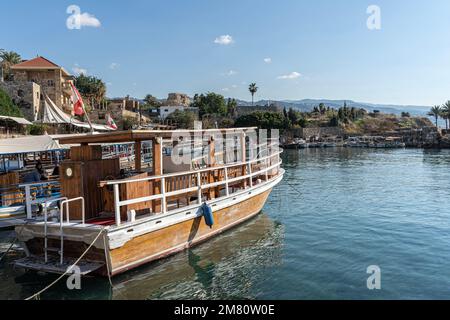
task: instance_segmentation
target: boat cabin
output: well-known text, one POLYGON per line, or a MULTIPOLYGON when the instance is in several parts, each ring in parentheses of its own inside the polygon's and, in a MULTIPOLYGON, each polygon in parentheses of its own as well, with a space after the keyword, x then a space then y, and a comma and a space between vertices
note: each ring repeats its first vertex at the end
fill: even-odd
POLYGON ((129 131, 61 138, 60 143, 73 145, 70 150, 70 158, 62 162, 60 172, 61 194, 70 199, 77 198, 84 198, 84 214, 80 202, 71 204, 70 213, 71 219, 81 220, 83 213, 86 221, 116 224, 120 225, 124 221, 130 221, 142 216, 149 216, 162 213, 194 203, 213 199, 257 183, 266 177, 265 173, 260 176, 247 177, 248 173, 259 171, 261 163, 245 164, 245 158, 249 158, 251 153, 262 152, 262 146, 247 137, 256 135, 255 128, 244 129, 155 131, 149 130, 133 130, 129 131), (134 147, 134 165, 126 170, 120 167, 120 157, 102 158, 102 144, 132 143, 134 147), (142 151, 144 147, 149 148, 150 160, 147 166, 143 167, 142 151), (210 184, 217 182, 217 186, 206 188, 199 193, 198 188, 199 184, 210 184), (225 180, 225 174, 228 179, 242 177, 226 185, 218 183, 225 180), (216 146, 217 136, 221 137, 221 147, 216 146), (165 199, 160 199, 163 193, 165 199))

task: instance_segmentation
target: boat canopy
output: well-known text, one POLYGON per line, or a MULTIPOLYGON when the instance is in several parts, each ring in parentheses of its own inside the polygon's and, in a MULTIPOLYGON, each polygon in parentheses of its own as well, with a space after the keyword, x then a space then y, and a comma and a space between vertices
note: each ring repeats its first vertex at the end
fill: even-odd
POLYGON ((0 116, 0 120, 4 119, 5 120, 10 120, 22 125, 31 125, 33 124, 24 118, 18 117, 4 116, 0 116))
MULTIPOLYGON (((42 119, 37 122, 47 124, 70 124, 79 127, 90 129, 89 123, 82 122, 67 114, 57 107, 53 101, 49 98, 47 94, 44 93, 44 110, 42 119)), ((92 124, 93 129, 101 131, 115 131, 115 129, 107 125, 97 124, 92 124)))
POLYGON ((142 141, 151 140, 159 137, 164 138, 170 138, 177 134, 178 136, 185 135, 190 135, 206 133, 216 133, 216 132, 224 134, 240 134, 248 132, 254 132, 258 127, 247 127, 245 128, 213 129, 180 130, 132 130, 107 133, 99 133, 94 135, 90 134, 81 134, 76 136, 59 138, 59 142, 63 144, 88 144, 109 143, 113 143, 137 141, 142 141))
POLYGON ((35 152, 54 151, 63 149, 68 148, 60 145, 58 141, 54 140, 52 136, 46 135, 42 135, 40 136, 31 136, 25 137, 4 139, 0 139, 0 155, 17 154, 31 153, 35 152))

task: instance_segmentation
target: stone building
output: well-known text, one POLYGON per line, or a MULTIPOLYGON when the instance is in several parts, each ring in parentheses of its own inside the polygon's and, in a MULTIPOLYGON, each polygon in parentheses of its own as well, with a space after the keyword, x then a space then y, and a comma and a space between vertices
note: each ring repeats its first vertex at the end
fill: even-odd
POLYGON ((71 110, 71 90, 70 83, 74 78, 66 70, 47 59, 39 56, 39 57, 17 64, 11 67, 13 81, 17 83, 32 82, 38 84, 41 88, 41 92, 45 92, 56 105, 67 112, 71 110))
POLYGON ((164 104, 164 106, 183 106, 187 107, 189 106, 191 102, 190 99, 187 94, 177 93, 169 93, 167 98, 164 104))
POLYGON ((33 59, 24 61, 11 67, 12 76, 11 80, 0 83, 1 86, 8 92, 15 104, 19 106, 28 120, 33 121, 37 120, 39 114, 43 108, 43 93, 46 93, 56 105, 67 113, 70 113, 72 109, 71 102, 71 91, 70 82, 74 79, 65 69, 57 65, 44 57, 39 56, 33 59))
POLYGON ((191 101, 188 95, 180 93, 169 93, 168 98, 164 101, 162 105, 158 110, 159 118, 164 120, 171 114, 178 110, 181 111, 189 110, 197 113, 197 108, 193 108, 189 107, 191 101))
POLYGON ((145 125, 150 123, 150 119, 140 114, 140 104, 138 100, 131 98, 128 96, 124 98, 117 98, 109 100, 105 108, 97 109, 92 110, 89 114, 91 121, 96 123, 103 124, 107 124, 107 113, 112 117, 119 129, 126 129, 124 125, 126 122, 131 123, 145 125))

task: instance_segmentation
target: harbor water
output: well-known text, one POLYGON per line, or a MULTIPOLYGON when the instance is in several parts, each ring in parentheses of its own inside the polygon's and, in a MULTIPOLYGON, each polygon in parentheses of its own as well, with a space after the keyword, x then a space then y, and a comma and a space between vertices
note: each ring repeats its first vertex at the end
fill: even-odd
MULTIPOLYGON (((82 278, 80 290, 68 290, 64 280, 41 295, 41 299, 450 299, 450 150, 329 148, 322 149, 286 150, 283 157, 286 173, 283 181, 272 192, 261 214, 249 221, 203 244, 160 261, 152 263, 113 278, 113 288, 105 278, 82 278), (376 265, 381 269, 381 290, 369 290, 367 286, 367 267, 376 265)), ((11 251, 0 265, 0 299, 23 299, 40 290, 54 280, 56 276, 25 272, 13 269, 10 262, 24 254, 19 251, 11 251)), ((13 234, 9 232, 0 232, 0 251, 5 251, 13 234)))

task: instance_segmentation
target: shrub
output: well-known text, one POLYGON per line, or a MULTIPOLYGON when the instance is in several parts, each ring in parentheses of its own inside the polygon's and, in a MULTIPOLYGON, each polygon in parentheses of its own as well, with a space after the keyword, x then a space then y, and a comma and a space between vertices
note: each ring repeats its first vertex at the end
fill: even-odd
POLYGON ((0 88, 0 115, 4 116, 23 117, 23 115, 19 108, 15 105, 9 96, 4 90, 0 88))
POLYGON ((27 131, 28 129, 28 134, 33 135, 42 135, 47 131, 48 127, 47 125, 43 124, 33 124, 29 126, 28 125, 27 131))

